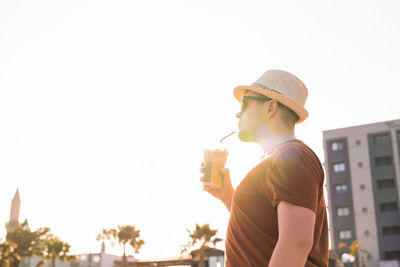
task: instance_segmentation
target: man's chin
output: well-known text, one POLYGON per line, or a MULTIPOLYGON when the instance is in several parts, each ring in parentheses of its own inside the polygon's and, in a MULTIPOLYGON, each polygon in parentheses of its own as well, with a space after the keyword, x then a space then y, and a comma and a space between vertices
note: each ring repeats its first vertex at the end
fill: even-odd
POLYGON ((239 131, 238 136, 241 141, 246 142, 255 142, 254 136, 245 131, 239 131))

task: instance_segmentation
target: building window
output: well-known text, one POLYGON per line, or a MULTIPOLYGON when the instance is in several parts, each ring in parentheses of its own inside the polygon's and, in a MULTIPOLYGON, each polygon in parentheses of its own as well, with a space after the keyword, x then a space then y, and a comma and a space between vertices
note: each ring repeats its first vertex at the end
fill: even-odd
POLYGON ((385 166, 392 165, 392 157, 390 156, 382 156, 384 157, 379 157, 375 158, 375 165, 379 167, 381 166, 385 166))
POLYGON ((351 231, 349 230, 340 230, 339 233, 339 238, 342 239, 350 239, 352 238, 351 231))
POLYGON ((347 207, 341 207, 337 208, 337 215, 340 216, 348 216, 349 214, 349 208, 347 207))
POLYGON ((376 144, 386 144, 390 142, 390 138, 389 133, 384 133, 382 134, 377 134, 373 136, 373 143, 376 144))
POLYGON ((357 146, 361 145, 361 141, 359 140, 357 140, 356 143, 357 146))
POLYGON ((360 187, 361 190, 364 190, 365 189, 365 185, 363 184, 361 184, 360 187))
POLYGON ((394 179, 385 179, 383 180, 379 180, 377 181, 377 185, 378 189, 394 188, 395 187, 395 183, 394 179))
POLYGON ((384 252, 385 256, 385 260, 400 260, 400 250, 396 250, 398 251, 386 251, 384 252))
POLYGON ((348 188, 346 184, 341 184, 339 185, 335 185, 335 190, 336 194, 346 194, 347 192, 347 188, 348 188))
POLYGON ((363 207, 362 210, 365 214, 368 210, 368 208, 367 207, 363 207))
POLYGON ((367 229, 364 233, 364 235, 368 237, 369 235, 370 237, 370 231, 368 230, 367 229))
POLYGON ((363 167, 363 162, 358 162, 358 167, 361 167, 359 168, 363 167))
POLYGON ((386 212, 397 211, 397 203, 395 202, 390 202, 386 203, 380 203, 380 211, 382 212, 386 212))
POLYGON ((331 146, 332 151, 336 151, 344 149, 343 148, 343 142, 341 141, 335 141, 337 142, 333 142, 332 141, 331 146))
POLYGON ((382 227, 382 234, 385 235, 400 235, 400 226, 385 226, 387 227, 382 227))
POLYGON ((346 166, 345 163, 336 163, 334 164, 333 165, 333 171, 336 173, 340 172, 344 172, 346 170, 346 166))

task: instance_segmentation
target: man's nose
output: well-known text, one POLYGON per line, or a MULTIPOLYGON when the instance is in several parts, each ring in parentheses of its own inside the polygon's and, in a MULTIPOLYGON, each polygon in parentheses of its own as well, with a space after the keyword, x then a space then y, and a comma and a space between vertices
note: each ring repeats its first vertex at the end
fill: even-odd
POLYGON ((241 112, 237 112, 239 113, 236 113, 236 118, 239 118, 237 119, 241 118, 242 115, 241 112))

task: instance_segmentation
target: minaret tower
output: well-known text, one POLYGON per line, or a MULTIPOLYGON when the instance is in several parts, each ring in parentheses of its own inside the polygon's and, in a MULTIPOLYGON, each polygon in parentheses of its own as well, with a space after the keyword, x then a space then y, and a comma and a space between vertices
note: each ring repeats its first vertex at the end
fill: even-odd
POLYGON ((19 226, 19 220, 20 204, 21 202, 19 194, 19 190, 17 188, 17 190, 12 201, 10 216, 10 220, 6 225, 6 227, 7 233, 12 232, 19 226))

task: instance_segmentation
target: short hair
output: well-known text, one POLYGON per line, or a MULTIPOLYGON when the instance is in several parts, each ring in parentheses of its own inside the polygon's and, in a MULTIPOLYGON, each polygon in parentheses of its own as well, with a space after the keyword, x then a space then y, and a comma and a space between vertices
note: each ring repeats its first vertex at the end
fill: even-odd
MULTIPOLYGON (((286 106, 282 104, 278 101, 276 100, 278 104, 278 106, 282 112, 285 126, 289 128, 294 128, 294 127, 296 123, 300 119, 298 115, 292 110, 286 106)), ((272 98, 271 98, 264 95, 261 95, 267 99, 269 99, 268 101, 272 100, 272 98)), ((247 89, 245 92, 246 93, 250 91, 250 90, 247 89)))
MULTIPOLYGON (((283 116, 282 116, 285 126, 287 126, 289 128, 294 128, 294 127, 296 123, 300 119, 298 115, 292 110, 278 101, 276 100, 278 104, 278 107, 281 111, 283 116)), ((268 101, 272 100, 271 98, 267 97, 264 98, 269 99, 268 101)))
POLYGON ((284 122, 286 126, 292 128, 295 126, 296 122, 300 119, 298 115, 292 110, 286 106, 281 104, 279 106, 283 114, 283 116, 284 122))

